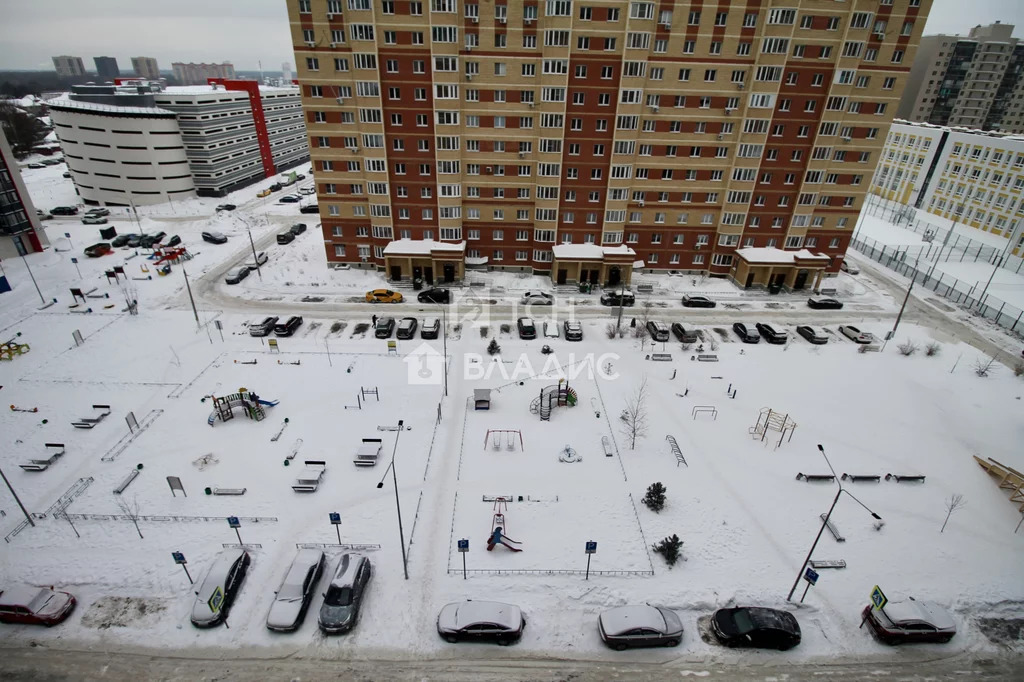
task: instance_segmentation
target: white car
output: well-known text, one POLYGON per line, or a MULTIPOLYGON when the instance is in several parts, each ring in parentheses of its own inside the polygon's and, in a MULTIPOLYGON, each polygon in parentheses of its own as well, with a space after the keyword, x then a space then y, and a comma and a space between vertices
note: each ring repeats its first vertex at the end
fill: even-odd
POLYGON ((522 297, 520 303, 524 305, 554 305, 554 299, 553 295, 542 292, 530 291, 526 291, 522 297))
POLYGON ((251 269, 255 269, 257 266, 257 264, 261 266, 265 264, 268 260, 268 256, 265 251, 261 251, 256 254, 255 260, 251 259, 244 264, 251 269))
POLYGON ((313 195, 317 193, 314 187, 303 187, 298 190, 299 195, 313 195))
POLYGON ((862 332, 859 328, 849 325, 841 325, 839 328, 840 333, 856 343, 863 344, 869 344, 875 341, 874 335, 869 332, 862 332))
POLYGON ((840 268, 842 271, 853 275, 860 274, 860 268, 854 263, 844 259, 845 260, 841 261, 840 268))
POLYGON ((301 625, 325 565, 325 554, 319 549, 301 549, 297 554, 276 593, 266 621, 267 628, 273 631, 284 632, 294 631, 301 625))
POLYGON ((543 334, 545 338, 559 338, 559 328, 557 323, 552 321, 545 321, 543 324, 543 334))

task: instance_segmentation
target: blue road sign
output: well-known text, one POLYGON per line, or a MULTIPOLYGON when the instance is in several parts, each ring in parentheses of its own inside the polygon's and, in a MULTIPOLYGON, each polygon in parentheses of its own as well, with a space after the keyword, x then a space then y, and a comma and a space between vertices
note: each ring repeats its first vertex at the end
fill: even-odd
POLYGON ((596 553, 597 549, 597 541, 587 541, 585 544, 585 553, 590 554, 596 553))
POLYGON ((183 553, 179 552, 172 552, 172 556, 174 560, 177 564, 186 564, 187 562, 185 557, 183 553))
POLYGON ((887 599, 880 587, 875 585, 871 593, 871 601, 875 609, 882 609, 887 603, 887 599))
POLYGON ((75 257, 73 257, 70 259, 73 264, 77 264, 78 263, 78 259, 75 257))
POLYGON ((236 528, 236 529, 240 527, 240 522, 238 517, 231 516, 226 518, 231 528, 236 528))
POLYGON ((65 238, 71 239, 71 234, 67 232, 64 233, 65 238))
POLYGON ((469 539, 461 539, 457 541, 457 543, 459 552, 468 552, 469 546, 469 539))
POLYGON ((816 585, 819 575, 813 568, 807 567, 804 575, 804 579, 811 585, 816 585))
POLYGON ((341 518, 340 513, 329 513, 330 521, 333 524, 337 525, 341 523, 341 518))

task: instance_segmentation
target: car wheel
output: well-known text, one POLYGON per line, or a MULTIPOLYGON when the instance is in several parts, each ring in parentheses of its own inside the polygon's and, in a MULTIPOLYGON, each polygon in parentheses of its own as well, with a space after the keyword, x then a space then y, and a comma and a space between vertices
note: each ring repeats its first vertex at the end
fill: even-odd
POLYGON ((447 635, 443 637, 447 642, 452 643, 456 643, 459 641, 457 636, 451 635, 447 635))
POLYGON ((393 304, 395 304, 399 303, 399 300, 395 299, 391 300, 393 301, 389 301, 393 304))
POLYGON ((678 645, 679 644, 679 640, 675 639, 668 639, 664 644, 664 646, 669 647, 674 647, 678 645))
POLYGON ((619 651, 623 651, 627 649, 627 645, 623 643, 617 643, 614 647, 615 650, 619 651))
POLYGON ((496 642, 499 646, 508 646, 511 644, 511 640, 504 638, 500 638, 496 640, 496 642))

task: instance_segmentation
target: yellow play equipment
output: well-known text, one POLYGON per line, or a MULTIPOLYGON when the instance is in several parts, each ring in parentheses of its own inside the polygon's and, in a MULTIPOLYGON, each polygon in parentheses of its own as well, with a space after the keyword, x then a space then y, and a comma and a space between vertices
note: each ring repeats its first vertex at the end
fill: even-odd
POLYGON ((0 361, 8 361, 13 360, 15 356, 24 355, 30 351, 30 346, 27 344, 19 344, 12 341, 0 344, 0 361))

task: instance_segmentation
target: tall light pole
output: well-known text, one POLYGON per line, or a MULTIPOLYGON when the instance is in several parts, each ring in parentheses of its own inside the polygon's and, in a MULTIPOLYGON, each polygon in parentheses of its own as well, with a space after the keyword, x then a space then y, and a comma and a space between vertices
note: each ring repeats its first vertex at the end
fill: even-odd
MULTIPOLYGON (((26 268, 35 287, 43 305, 46 305, 47 301, 42 294, 37 282, 36 281, 29 265, 28 260, 25 253, 20 253, 26 268)), ((20 252, 23 249, 19 249, 20 252)))
POLYGON ((448 397, 448 365, 447 342, 447 320, 446 309, 440 305, 442 313, 442 323, 444 366, 443 365, 444 388, 444 395, 448 397))
POLYGON ((880 516, 871 510, 859 500, 846 490, 842 486, 840 478, 836 475, 835 471, 827 457, 822 445, 818 443, 818 448, 825 459, 839 488, 829 510, 825 516, 817 535, 809 551, 798 572, 792 587, 787 597, 787 601, 791 601, 794 593, 804 572, 805 568, 810 561, 811 557, 822 534, 829 522, 830 517, 842 493, 846 493, 863 507, 877 520, 881 520, 880 516))
POLYGON ((944 250, 948 243, 949 239, 956 227, 960 218, 963 214, 963 210, 966 204, 966 200, 960 203, 958 210, 954 212, 954 221, 946 234, 934 261, 926 276, 926 280, 932 275, 943 250, 944 250))
MULTIPOLYGON (((395 458, 399 438, 403 429, 403 420, 399 420, 392 458, 388 468, 392 472, 395 492, 396 509, 397 513, 404 572, 405 580, 409 579, 406 549, 404 541, 404 534, 398 489, 396 469, 395 466, 395 458)), ((383 482, 387 475, 387 469, 382 478, 378 483, 377 488, 379 489, 383 487, 383 482)))
POLYGON ((254 259, 259 278, 262 280, 261 270, 258 256, 256 251, 249 224, 245 222, 247 230, 254 259))
POLYGON ((35 526, 34 522, 30 515, 25 508, 20 499, 13 489, 4 473, 0 469, 0 479, 1 477, 12 495, 25 516, 26 519, 30 525, 35 526))

